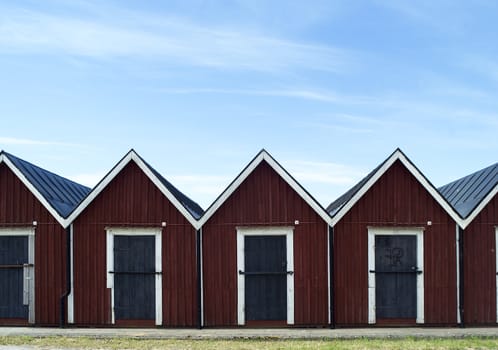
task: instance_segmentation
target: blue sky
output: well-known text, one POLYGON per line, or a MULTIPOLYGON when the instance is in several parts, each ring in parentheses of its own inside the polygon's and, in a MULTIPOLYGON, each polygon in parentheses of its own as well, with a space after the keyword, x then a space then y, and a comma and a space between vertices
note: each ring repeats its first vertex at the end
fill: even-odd
POLYGON ((494 1, 273 1, 253 0, 213 1, 83 1, 48 0, 0 2, 0 148, 45 168, 88 185, 94 185, 131 147, 180 189, 206 208, 262 147, 266 149, 323 205, 329 204, 399 147, 437 187, 498 161, 498 26, 496 19, 498 4, 494 1))

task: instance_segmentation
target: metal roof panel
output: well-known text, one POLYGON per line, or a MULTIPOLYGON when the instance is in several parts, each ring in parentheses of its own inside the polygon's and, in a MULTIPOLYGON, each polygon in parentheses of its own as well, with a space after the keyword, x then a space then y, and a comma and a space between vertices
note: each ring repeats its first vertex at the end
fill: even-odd
POLYGON ((487 195, 489 193, 493 190, 498 183, 498 163, 492 165, 466 176, 452 182, 443 186, 438 189, 440 192, 462 217, 467 218, 487 195))
POLYGON ((33 186, 46 200, 61 217, 66 218, 82 199, 89 193, 91 189, 87 187, 48 171, 6 152, 2 152, 11 162, 26 178, 33 186))

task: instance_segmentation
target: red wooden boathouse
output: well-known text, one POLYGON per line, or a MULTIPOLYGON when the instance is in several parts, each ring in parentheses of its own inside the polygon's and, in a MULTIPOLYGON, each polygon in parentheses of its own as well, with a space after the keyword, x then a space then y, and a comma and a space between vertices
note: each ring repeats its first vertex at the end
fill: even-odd
POLYGON ((498 323, 497 305, 498 253, 498 163, 488 167, 450 183, 440 188, 441 192, 454 207, 462 217, 461 232, 463 252, 461 257, 463 268, 462 274, 463 288, 461 295, 463 314, 463 323, 471 325, 489 325, 498 323))
POLYGON ((196 245, 196 221, 202 214, 202 209, 194 202, 179 191, 141 158, 132 149, 104 178, 81 203, 71 216, 73 243, 73 292, 70 299, 70 322, 79 325, 169 326, 196 326, 198 321, 198 295, 196 245))
POLYGON ((47 171, 3 151, 0 154, 0 325, 20 324, 54 325, 64 322, 65 297, 68 291, 67 246, 67 233, 65 228, 69 223, 66 218, 70 212, 90 190, 85 187, 47 171))
POLYGON ((200 220, 202 228, 202 254, 203 320, 204 326, 250 326, 325 325, 329 324, 328 213, 263 149, 209 208, 200 220))
POLYGON ((386 160, 349 191, 330 205, 328 211, 332 217, 333 235, 333 282, 334 318, 337 325, 397 324, 402 325, 424 324, 439 325, 453 325, 459 323, 459 315, 457 223, 461 220, 458 215, 443 197, 403 153, 398 149, 386 160))

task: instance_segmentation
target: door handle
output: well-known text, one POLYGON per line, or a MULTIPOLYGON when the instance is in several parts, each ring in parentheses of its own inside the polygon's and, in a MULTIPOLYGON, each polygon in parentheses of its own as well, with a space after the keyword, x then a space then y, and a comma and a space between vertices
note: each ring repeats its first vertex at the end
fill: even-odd
POLYGON ((265 271, 251 272, 247 272, 240 270, 238 272, 239 275, 281 275, 285 274, 292 275, 294 274, 294 271, 265 271))

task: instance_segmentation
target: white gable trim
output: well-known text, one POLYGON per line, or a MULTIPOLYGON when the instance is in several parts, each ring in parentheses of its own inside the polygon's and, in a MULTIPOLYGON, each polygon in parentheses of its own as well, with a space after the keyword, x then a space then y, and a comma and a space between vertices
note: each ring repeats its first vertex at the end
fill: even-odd
POLYGON ((475 218, 489 203, 498 193, 498 183, 483 199, 475 209, 464 219, 463 218, 461 226, 464 230, 475 218))
POLYGON ((208 209, 199 221, 199 226, 203 226, 209 219, 236 190, 249 176, 254 170, 264 159, 270 166, 293 190, 297 192, 304 201, 313 208, 316 213, 327 223, 330 221, 330 216, 297 182, 263 149, 249 164, 235 179, 229 186, 208 209))
POLYGON ((28 189, 35 197, 63 227, 66 228, 69 224, 49 203, 44 197, 33 185, 15 165, 11 161, 5 154, 0 154, 0 164, 4 162, 7 166, 18 178, 28 189))
POLYGON ((455 210, 454 210, 442 196, 422 174, 407 158, 400 150, 396 150, 384 163, 376 172, 337 213, 330 221, 331 226, 335 226, 342 218, 363 196, 379 179, 398 159, 418 181, 430 194, 455 222, 461 226, 462 226, 462 220, 455 210))
POLYGON ((135 151, 131 150, 104 178, 88 195, 78 206, 67 219, 67 224, 72 223, 79 215, 107 186, 123 169, 130 161, 134 161, 137 165, 155 185, 166 197, 182 214, 196 230, 200 227, 197 222, 189 212, 162 183, 154 174, 138 155, 135 151))

